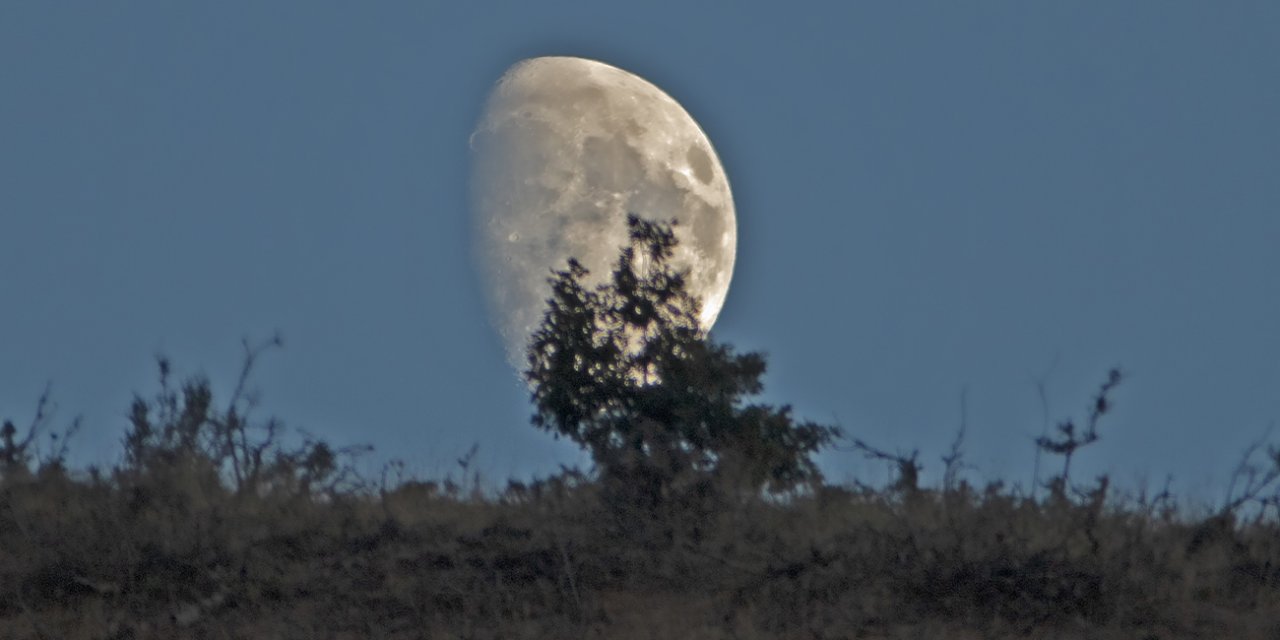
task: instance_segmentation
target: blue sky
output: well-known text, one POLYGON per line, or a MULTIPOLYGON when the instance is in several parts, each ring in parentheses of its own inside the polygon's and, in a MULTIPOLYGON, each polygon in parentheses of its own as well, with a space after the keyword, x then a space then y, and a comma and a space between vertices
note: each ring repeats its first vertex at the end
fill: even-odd
MULTIPOLYGON (((182 373, 206 373, 223 392, 235 379, 241 338, 283 333, 286 346, 260 363, 261 410, 337 443, 367 442, 425 475, 446 471, 475 442, 483 470, 496 477, 545 473, 581 460, 573 448, 529 427, 527 395, 509 372, 471 270, 466 202, 467 141, 491 84, 516 60, 536 55, 574 55, 606 61, 652 81, 684 104, 715 144, 734 190, 739 226, 738 264, 715 337, 769 354, 768 398, 891 450, 919 448, 930 475, 960 420, 960 395, 967 389, 970 476, 1026 483, 1043 415, 1033 379, 1044 380, 1051 419, 1080 416, 1111 365, 1128 373, 1098 443, 1078 456, 1078 478, 1110 470, 1123 485, 1173 475, 1179 493, 1217 498, 1240 451, 1280 415, 1280 125, 1280 6, 1273 3, 828 3, 786 8, 777 3, 348 3, 8 3, 0 7, 0 416, 27 421, 40 390, 51 380, 61 423, 83 414, 76 459, 109 463, 117 458, 130 395, 155 389, 154 354, 167 353, 182 373)), ((885 479, 884 465, 836 451, 821 458, 830 478, 885 479)))

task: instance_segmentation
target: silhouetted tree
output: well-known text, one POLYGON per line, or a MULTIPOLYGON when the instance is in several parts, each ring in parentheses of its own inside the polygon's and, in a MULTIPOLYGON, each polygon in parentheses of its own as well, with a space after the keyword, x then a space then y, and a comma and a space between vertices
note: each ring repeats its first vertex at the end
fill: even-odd
POLYGON ((707 486, 708 480, 740 489, 784 491, 821 476, 809 456, 839 436, 837 428, 796 421, 789 408, 747 403, 746 399, 761 392, 765 361, 760 353, 737 354, 730 346, 711 340, 699 325, 699 303, 687 290, 687 273, 668 264, 677 243, 671 224, 644 221, 633 215, 628 217, 630 245, 623 249, 610 278, 592 289, 583 283, 588 271, 574 259, 551 277, 552 294, 542 324, 531 338, 526 375, 537 410, 532 420, 535 426, 569 438, 590 452, 603 478, 620 482, 655 505, 681 486, 707 486))

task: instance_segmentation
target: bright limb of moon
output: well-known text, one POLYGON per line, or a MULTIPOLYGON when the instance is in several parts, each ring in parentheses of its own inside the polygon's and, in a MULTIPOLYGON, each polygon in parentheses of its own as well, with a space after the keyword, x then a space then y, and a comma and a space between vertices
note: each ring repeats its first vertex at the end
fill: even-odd
POLYGON ((571 256, 590 270, 589 285, 601 282, 610 274, 621 248, 627 244, 625 219, 629 212, 651 220, 677 220, 675 267, 689 270, 688 290, 701 301, 700 325, 709 330, 723 306, 732 274, 736 250, 736 218, 727 176, 706 135, 684 108, 656 86, 633 74, 600 62, 574 57, 536 57, 516 63, 495 84, 472 138, 471 204, 478 262, 494 323, 503 338, 511 365, 523 371, 527 341, 543 318, 550 289, 547 281, 553 269, 563 269, 571 256))

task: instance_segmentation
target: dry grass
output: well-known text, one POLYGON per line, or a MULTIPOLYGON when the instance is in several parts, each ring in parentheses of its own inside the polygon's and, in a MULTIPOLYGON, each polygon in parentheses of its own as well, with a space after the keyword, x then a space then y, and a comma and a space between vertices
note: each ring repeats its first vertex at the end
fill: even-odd
POLYGON ((693 520, 678 513, 638 514, 606 501, 589 481, 549 482, 486 499, 409 483, 384 491, 256 496, 203 486, 196 478, 158 484, 145 479, 77 478, 53 467, 27 477, 6 476, 0 494, 0 636, 18 638, 229 638, 286 637, 418 638, 457 637, 745 638, 1080 637, 1172 638, 1193 637, 1275 638, 1280 632, 1280 537, 1274 523, 1255 522, 1242 527, 1185 520, 1142 504, 1034 503, 996 488, 979 493, 962 484, 951 492, 917 491, 910 495, 828 487, 783 503, 758 500, 720 503, 693 520))
POLYGON ((1102 479, 1092 487, 1073 487, 1063 477, 1039 500, 1001 486, 973 487, 949 473, 945 490, 916 487, 914 458, 898 459, 904 476, 890 487, 814 485, 782 497, 741 496, 700 484, 654 508, 641 508, 590 477, 572 471, 534 483, 485 492, 451 481, 371 481, 351 472, 350 451, 311 441, 285 447, 278 425, 255 423, 240 392, 219 410, 199 380, 171 389, 165 364, 157 397, 136 403, 123 462, 109 471, 65 469, 61 451, 36 456, 33 436, 48 426, 42 411, 20 441, 13 427, 0 434, 0 638, 90 640, 161 638, 656 638, 1280 638, 1280 528, 1264 496, 1275 484, 1269 468, 1244 471, 1243 499, 1202 517, 1181 514, 1170 496, 1120 496, 1102 479), (1248 504, 1260 507, 1258 517, 1239 517, 1248 504))

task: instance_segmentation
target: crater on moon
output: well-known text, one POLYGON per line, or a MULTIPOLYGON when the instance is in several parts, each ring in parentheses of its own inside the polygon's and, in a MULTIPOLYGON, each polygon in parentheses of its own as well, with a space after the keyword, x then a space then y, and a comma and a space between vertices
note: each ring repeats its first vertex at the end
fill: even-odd
POLYGON ((711 161, 706 152, 701 148, 697 146, 691 146, 688 150, 686 157, 694 173, 698 180, 704 183, 709 183, 714 175, 711 166, 711 161))
POLYGON ((715 322, 727 293, 736 253, 736 218, 727 176, 705 133, 675 100, 639 76, 600 62, 574 57, 543 57, 524 60, 509 68, 492 90, 471 140, 472 162, 470 188, 476 259, 485 287, 493 323, 503 337, 510 363, 523 371, 527 339, 542 320, 550 290, 547 280, 553 269, 564 269, 567 259, 575 256, 590 272, 589 285, 605 279, 627 239, 625 220, 629 212, 650 220, 678 220, 675 266, 689 269, 689 291, 702 301, 700 321, 707 330, 715 322))

